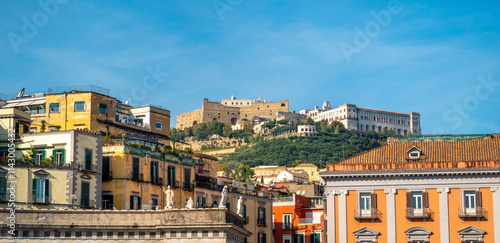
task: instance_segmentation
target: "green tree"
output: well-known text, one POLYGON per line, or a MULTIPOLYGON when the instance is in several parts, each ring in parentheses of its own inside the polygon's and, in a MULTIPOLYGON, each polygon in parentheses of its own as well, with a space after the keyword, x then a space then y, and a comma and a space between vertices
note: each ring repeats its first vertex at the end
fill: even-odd
POLYGON ((313 119, 309 117, 307 120, 306 125, 315 125, 315 123, 313 119))
POLYGON ((231 124, 224 124, 223 129, 223 133, 222 131, 223 136, 228 137, 229 137, 229 136, 232 131, 232 129, 231 124))

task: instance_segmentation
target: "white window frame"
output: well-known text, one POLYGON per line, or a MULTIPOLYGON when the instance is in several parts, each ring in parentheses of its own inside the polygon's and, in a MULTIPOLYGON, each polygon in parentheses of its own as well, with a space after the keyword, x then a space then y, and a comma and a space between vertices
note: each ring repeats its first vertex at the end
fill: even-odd
POLYGON ((293 228, 292 227, 292 214, 287 214, 289 213, 285 214, 282 215, 283 219, 283 224, 282 229, 288 229, 284 226, 288 225, 286 223, 285 217, 286 218, 288 215, 290 220, 289 221, 290 228, 289 229, 293 228))

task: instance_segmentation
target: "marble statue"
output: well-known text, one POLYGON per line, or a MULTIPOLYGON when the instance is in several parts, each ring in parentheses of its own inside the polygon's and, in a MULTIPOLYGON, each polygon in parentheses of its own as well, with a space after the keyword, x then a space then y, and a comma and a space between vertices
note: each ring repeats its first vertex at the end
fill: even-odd
POLYGON ((243 217, 243 200, 242 196, 240 196, 238 201, 237 208, 237 214, 243 217))
POLYGON ((226 206, 228 192, 227 185, 225 185, 222 191, 222 197, 220 201, 219 208, 225 208, 226 206))
POLYGON ((174 194, 173 190, 170 189, 170 186, 168 186, 168 189, 163 192, 166 194, 166 205, 165 209, 172 209, 173 207, 174 201, 173 203, 174 194))
POLYGON ((194 208, 194 203, 191 197, 190 197, 187 203, 186 207, 187 209, 191 209, 194 208))

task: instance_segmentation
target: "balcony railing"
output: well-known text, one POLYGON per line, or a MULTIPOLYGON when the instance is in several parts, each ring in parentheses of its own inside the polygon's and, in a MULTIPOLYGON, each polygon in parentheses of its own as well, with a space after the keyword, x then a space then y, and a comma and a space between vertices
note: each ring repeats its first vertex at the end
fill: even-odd
POLYGON ((190 183, 188 184, 184 183, 183 188, 183 190, 191 191, 194 190, 194 184, 190 183))
POLYGON ((250 217, 246 216, 244 218, 244 224, 248 224, 249 222, 249 218, 250 217))
POLYGON ((459 208, 459 214, 458 212, 459 217, 463 219, 468 218, 479 218, 483 217, 485 212, 483 208, 481 207, 477 207, 473 208, 459 208))
MULTIPOLYGON (((291 230, 292 228, 292 224, 290 223, 286 223, 284 224, 283 225, 283 230, 291 230)), ((299 218, 299 222, 300 224, 300 220, 299 218)))
POLYGON ((163 178, 159 177, 154 180, 152 178, 151 182, 152 184, 161 185, 163 184, 163 178))
POLYGON ((266 224, 266 220, 264 219, 259 218, 258 220, 257 218, 257 225, 260 226, 264 226, 265 228, 266 224))
POLYGON ((107 172, 109 173, 103 173, 102 177, 102 181, 109 181, 113 179, 112 174, 112 172, 107 172))
POLYGON ((136 181, 141 182, 144 180, 144 175, 142 174, 134 174, 133 172, 131 179, 132 181, 136 181))
POLYGON ((49 195, 45 195, 45 196, 41 198, 39 197, 37 197, 33 198, 33 204, 49 204, 50 202, 49 195))
POLYGON ((378 217, 378 210, 375 208, 371 208, 373 209, 363 210, 364 209, 358 210, 354 210, 354 218, 358 220, 365 219, 377 219, 378 217))
POLYGON ((426 219, 430 217, 432 213, 432 211, 428 208, 414 209, 416 208, 406 208, 406 218, 411 219, 426 219))

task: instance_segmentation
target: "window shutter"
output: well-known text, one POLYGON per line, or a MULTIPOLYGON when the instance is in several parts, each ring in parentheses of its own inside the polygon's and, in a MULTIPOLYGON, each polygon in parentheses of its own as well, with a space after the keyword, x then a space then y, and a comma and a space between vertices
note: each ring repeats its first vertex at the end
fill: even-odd
POLYGON ((138 210, 142 209, 141 208, 141 197, 138 197, 138 210))
POLYGON ((262 208, 263 214, 263 219, 265 223, 266 221, 266 208, 264 207, 262 208))
POLYGON ((32 201, 35 201, 36 200, 37 184, 37 179, 32 179, 32 201))
POLYGON ((56 164, 56 149, 53 149, 52 151, 53 161, 52 161, 55 166, 56 164))
POLYGON ((226 202, 226 207, 229 211, 230 209, 230 203, 228 202, 226 202))
POLYGON ((243 217, 246 218, 246 206, 247 205, 243 204, 243 217))
POLYGON ((294 234, 293 237, 293 243, 297 243, 298 241, 298 239, 297 234, 294 234))
POLYGON ((206 206, 206 198, 204 197, 202 197, 202 208, 205 208, 206 206))
POLYGON ((407 208, 412 208, 412 199, 411 192, 407 192, 406 194, 407 204, 407 208))
MULTIPOLYGON (((6 194, 7 189, 6 188, 6 177, 0 177, 0 194, 6 194)), ((7 198, 6 196, 4 200, 8 199, 7 198)))
POLYGON ((428 208, 429 206, 428 192, 422 192, 422 200, 423 208, 428 208))
POLYGON ((267 238, 266 240, 266 234, 264 233, 262 233, 263 237, 263 243, 266 243, 267 238))
POLYGON ((50 192, 49 188, 50 190, 49 185, 49 179, 45 179, 45 196, 44 201, 45 203, 49 203, 49 194, 50 192))
POLYGON ((476 191, 475 193, 476 207, 482 207, 482 192, 480 191, 476 191))
POLYGON ((130 209, 135 209, 133 208, 134 204, 133 201, 134 197, 132 196, 130 196, 130 209))
POLYGON ((373 210, 377 209, 377 195, 375 193, 371 193, 371 209, 373 210))
MULTIPOLYGON (((46 158, 46 155, 45 150, 42 150, 42 160, 46 158)), ((40 162, 42 162, 41 160, 40 162)))
POLYGON ((64 164, 65 162, 65 149, 61 149, 61 163, 64 164))

